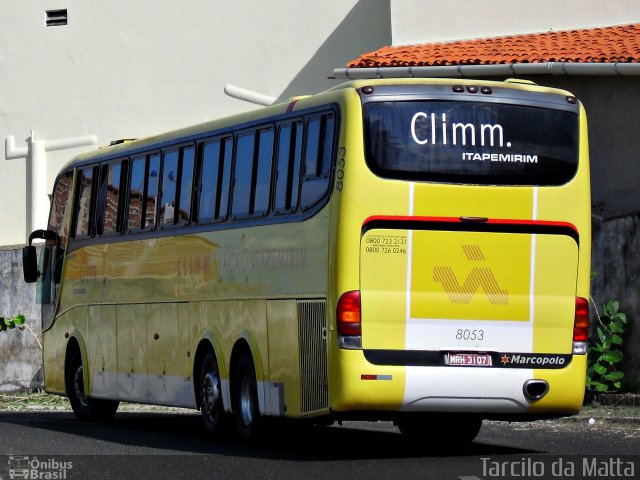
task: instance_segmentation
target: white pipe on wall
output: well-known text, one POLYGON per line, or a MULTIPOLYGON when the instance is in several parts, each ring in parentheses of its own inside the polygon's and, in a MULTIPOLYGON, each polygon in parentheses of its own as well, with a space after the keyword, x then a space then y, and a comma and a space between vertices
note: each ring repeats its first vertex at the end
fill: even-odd
POLYGON ((240 100, 264 106, 268 106, 272 105, 276 102, 277 98, 273 97, 250 90, 235 86, 227 83, 224 87, 224 92, 229 96, 240 100))
POLYGON ((26 158, 26 191, 27 195, 26 228, 26 234, 27 238, 33 230, 47 227, 49 210, 49 203, 47 181, 47 175, 46 152, 56 150, 72 148, 97 144, 97 137, 92 135, 45 141, 41 140, 36 140, 34 131, 32 130, 29 138, 26 139, 27 147, 15 147, 15 137, 10 135, 5 138, 5 156, 6 160, 26 158))

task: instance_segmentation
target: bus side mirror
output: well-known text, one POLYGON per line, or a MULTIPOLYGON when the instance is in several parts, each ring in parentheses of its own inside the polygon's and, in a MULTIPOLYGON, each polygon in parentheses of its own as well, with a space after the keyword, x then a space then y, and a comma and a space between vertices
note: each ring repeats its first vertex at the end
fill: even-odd
POLYGON ((38 275, 37 256, 36 251, 36 247, 31 245, 23 247, 23 269, 24 281, 27 283, 33 283, 37 281, 38 275))
POLYGON ((45 240, 46 244, 45 251, 52 246, 55 247, 55 254, 60 253, 60 239, 57 233, 51 230, 36 230, 30 234, 28 241, 28 245, 23 248, 23 275, 26 283, 33 283, 37 281, 40 276, 45 274, 51 267, 47 264, 50 260, 50 256, 46 256, 43 262, 42 271, 38 272, 38 265, 36 247, 32 245, 33 239, 45 240))

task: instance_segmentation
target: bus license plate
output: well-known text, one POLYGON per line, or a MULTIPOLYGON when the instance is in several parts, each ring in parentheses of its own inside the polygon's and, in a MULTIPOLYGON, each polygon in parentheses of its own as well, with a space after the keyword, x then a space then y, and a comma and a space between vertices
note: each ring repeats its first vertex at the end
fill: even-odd
POLYGON ((486 353, 447 353, 445 360, 446 364, 452 366, 492 366, 492 360, 490 355, 486 353))

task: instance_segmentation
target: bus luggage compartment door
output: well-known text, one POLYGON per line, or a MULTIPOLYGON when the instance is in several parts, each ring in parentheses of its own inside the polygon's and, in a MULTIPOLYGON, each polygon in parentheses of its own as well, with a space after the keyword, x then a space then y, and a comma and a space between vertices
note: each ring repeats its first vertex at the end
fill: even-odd
POLYGON ((560 354, 571 354, 578 258, 578 238, 566 229, 541 229, 535 226, 512 228, 501 225, 489 225, 484 229, 465 231, 459 224, 456 230, 445 229, 441 226, 411 229, 375 228, 366 231, 361 237, 360 270, 362 309, 362 345, 365 350, 401 350, 443 352, 546 352, 560 354))

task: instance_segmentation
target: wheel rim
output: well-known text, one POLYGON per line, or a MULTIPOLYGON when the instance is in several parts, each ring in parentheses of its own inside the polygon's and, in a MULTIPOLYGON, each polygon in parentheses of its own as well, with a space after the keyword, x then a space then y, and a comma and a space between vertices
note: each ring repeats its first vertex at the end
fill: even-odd
POLYGON ((250 426, 253 421, 253 414, 252 391, 250 380, 246 375, 242 378, 242 383, 240 393, 240 406, 241 418, 245 426, 250 426))
POLYGON ((76 395, 78 399, 84 406, 88 406, 87 398, 84 391, 83 368, 82 365, 76 370, 74 377, 74 390, 76 395))
POLYGON ((210 372, 204 375, 202 383, 201 401, 203 414, 204 413, 210 417, 214 417, 217 411, 220 398, 220 394, 218 386, 219 384, 218 378, 214 372, 210 372))

